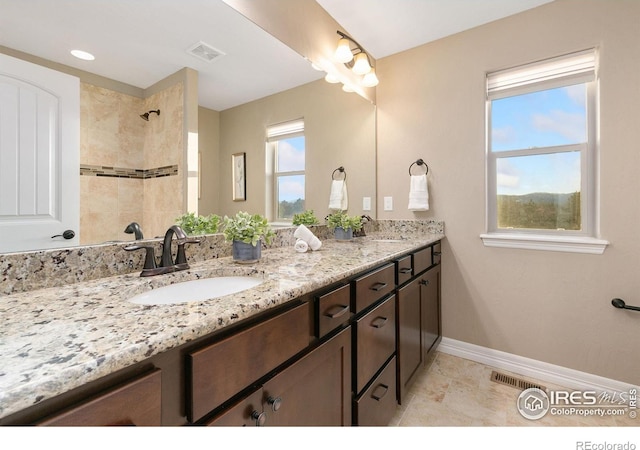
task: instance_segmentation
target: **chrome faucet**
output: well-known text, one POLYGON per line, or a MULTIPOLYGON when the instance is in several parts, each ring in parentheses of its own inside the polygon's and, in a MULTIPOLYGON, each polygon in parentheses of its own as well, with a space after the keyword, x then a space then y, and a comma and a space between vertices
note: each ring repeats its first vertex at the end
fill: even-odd
POLYGON ((167 231, 164 236, 162 254, 159 267, 156 263, 154 248, 152 245, 132 245, 124 248, 127 252, 142 249, 146 249, 146 255, 144 267, 140 275, 141 277, 158 275, 188 269, 189 265, 187 261, 185 250, 185 244, 190 243, 200 243, 202 239, 193 238, 189 238, 181 227, 177 225, 173 225, 167 231), (177 251, 175 260, 173 259, 171 246, 174 234, 177 240, 177 251))

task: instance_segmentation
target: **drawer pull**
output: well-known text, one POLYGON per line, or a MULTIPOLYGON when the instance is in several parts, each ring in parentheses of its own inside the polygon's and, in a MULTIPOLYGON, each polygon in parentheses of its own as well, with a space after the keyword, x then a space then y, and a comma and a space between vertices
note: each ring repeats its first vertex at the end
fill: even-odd
POLYGON ((434 251, 433 253, 433 257, 434 256, 438 257, 441 256, 441 252, 439 251, 434 251))
POLYGON ((387 286, 387 283, 381 282, 380 282, 373 284, 370 288, 370 289, 375 291, 379 291, 383 289, 387 286))
POLYGON ((412 268, 408 268, 408 267, 406 268, 400 268, 399 271, 400 273, 405 274, 411 274, 412 272, 412 268))
POLYGON ((389 386, 385 385, 386 384, 381 384, 376 387, 376 388, 371 395, 374 400, 379 401, 387 394, 389 386))
POLYGON ((349 311, 349 305, 343 306, 345 305, 335 305, 332 307, 324 313, 324 316, 328 317, 332 319, 337 318, 342 316, 349 311))
POLYGON ((378 317, 372 321, 371 326, 375 328, 381 328, 386 325, 386 324, 388 320, 386 317, 378 317))
POLYGON ((267 399, 267 403, 271 406, 271 410, 275 412, 279 410, 282 404, 282 398, 280 397, 271 397, 270 395, 267 399))
POLYGON ((256 410, 254 410, 251 414, 251 419, 255 421, 255 425, 258 426, 262 426, 265 424, 266 420, 266 414, 263 412, 261 413, 256 410))

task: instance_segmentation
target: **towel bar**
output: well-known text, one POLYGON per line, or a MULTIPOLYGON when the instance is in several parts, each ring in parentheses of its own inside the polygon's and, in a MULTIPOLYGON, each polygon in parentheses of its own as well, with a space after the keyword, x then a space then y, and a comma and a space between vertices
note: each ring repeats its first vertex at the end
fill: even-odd
POLYGON ((343 180, 346 180, 346 172, 343 166, 341 166, 339 167, 333 171, 332 176, 332 180, 335 180, 335 176, 336 172, 340 172, 343 173, 344 177, 343 180))
POLYGON ((428 165, 424 162, 424 160, 420 158, 411 164, 409 168, 409 174, 411 177, 411 168, 415 165, 422 166, 423 164, 426 168, 425 176, 427 174, 428 174, 429 169, 428 165))

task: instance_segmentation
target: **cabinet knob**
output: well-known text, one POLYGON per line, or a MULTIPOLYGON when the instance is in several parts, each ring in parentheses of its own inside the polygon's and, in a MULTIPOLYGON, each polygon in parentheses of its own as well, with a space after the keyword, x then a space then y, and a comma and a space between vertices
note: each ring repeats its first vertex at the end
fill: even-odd
POLYGON ((280 409, 280 408, 282 404, 282 398, 280 397, 272 397, 270 395, 267 399, 267 402, 271 407, 274 412, 280 409))
POLYGON ((263 412, 259 412, 255 409, 251 414, 251 419, 255 421, 256 426, 264 426, 264 425, 266 421, 266 414, 263 412))
POLYGON ((420 280, 419 284, 423 285, 424 286, 430 285, 429 284, 429 280, 423 280, 425 279, 421 280, 420 280))

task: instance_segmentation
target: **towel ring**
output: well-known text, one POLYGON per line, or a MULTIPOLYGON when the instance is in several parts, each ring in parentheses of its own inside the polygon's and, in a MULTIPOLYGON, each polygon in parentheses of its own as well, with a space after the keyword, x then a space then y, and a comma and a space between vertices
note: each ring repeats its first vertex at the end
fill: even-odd
POLYGON ((428 174, 429 168, 427 164, 422 160, 424 159, 418 159, 410 165, 409 170, 409 174, 411 177, 411 168, 415 165, 421 166, 424 165, 426 169, 425 175, 428 174))
POLYGON ((343 173, 344 177, 343 180, 346 180, 346 174, 345 170, 343 166, 340 166, 340 167, 334 170, 332 174, 332 180, 335 180, 334 175, 335 177, 336 172, 340 172, 343 173))

